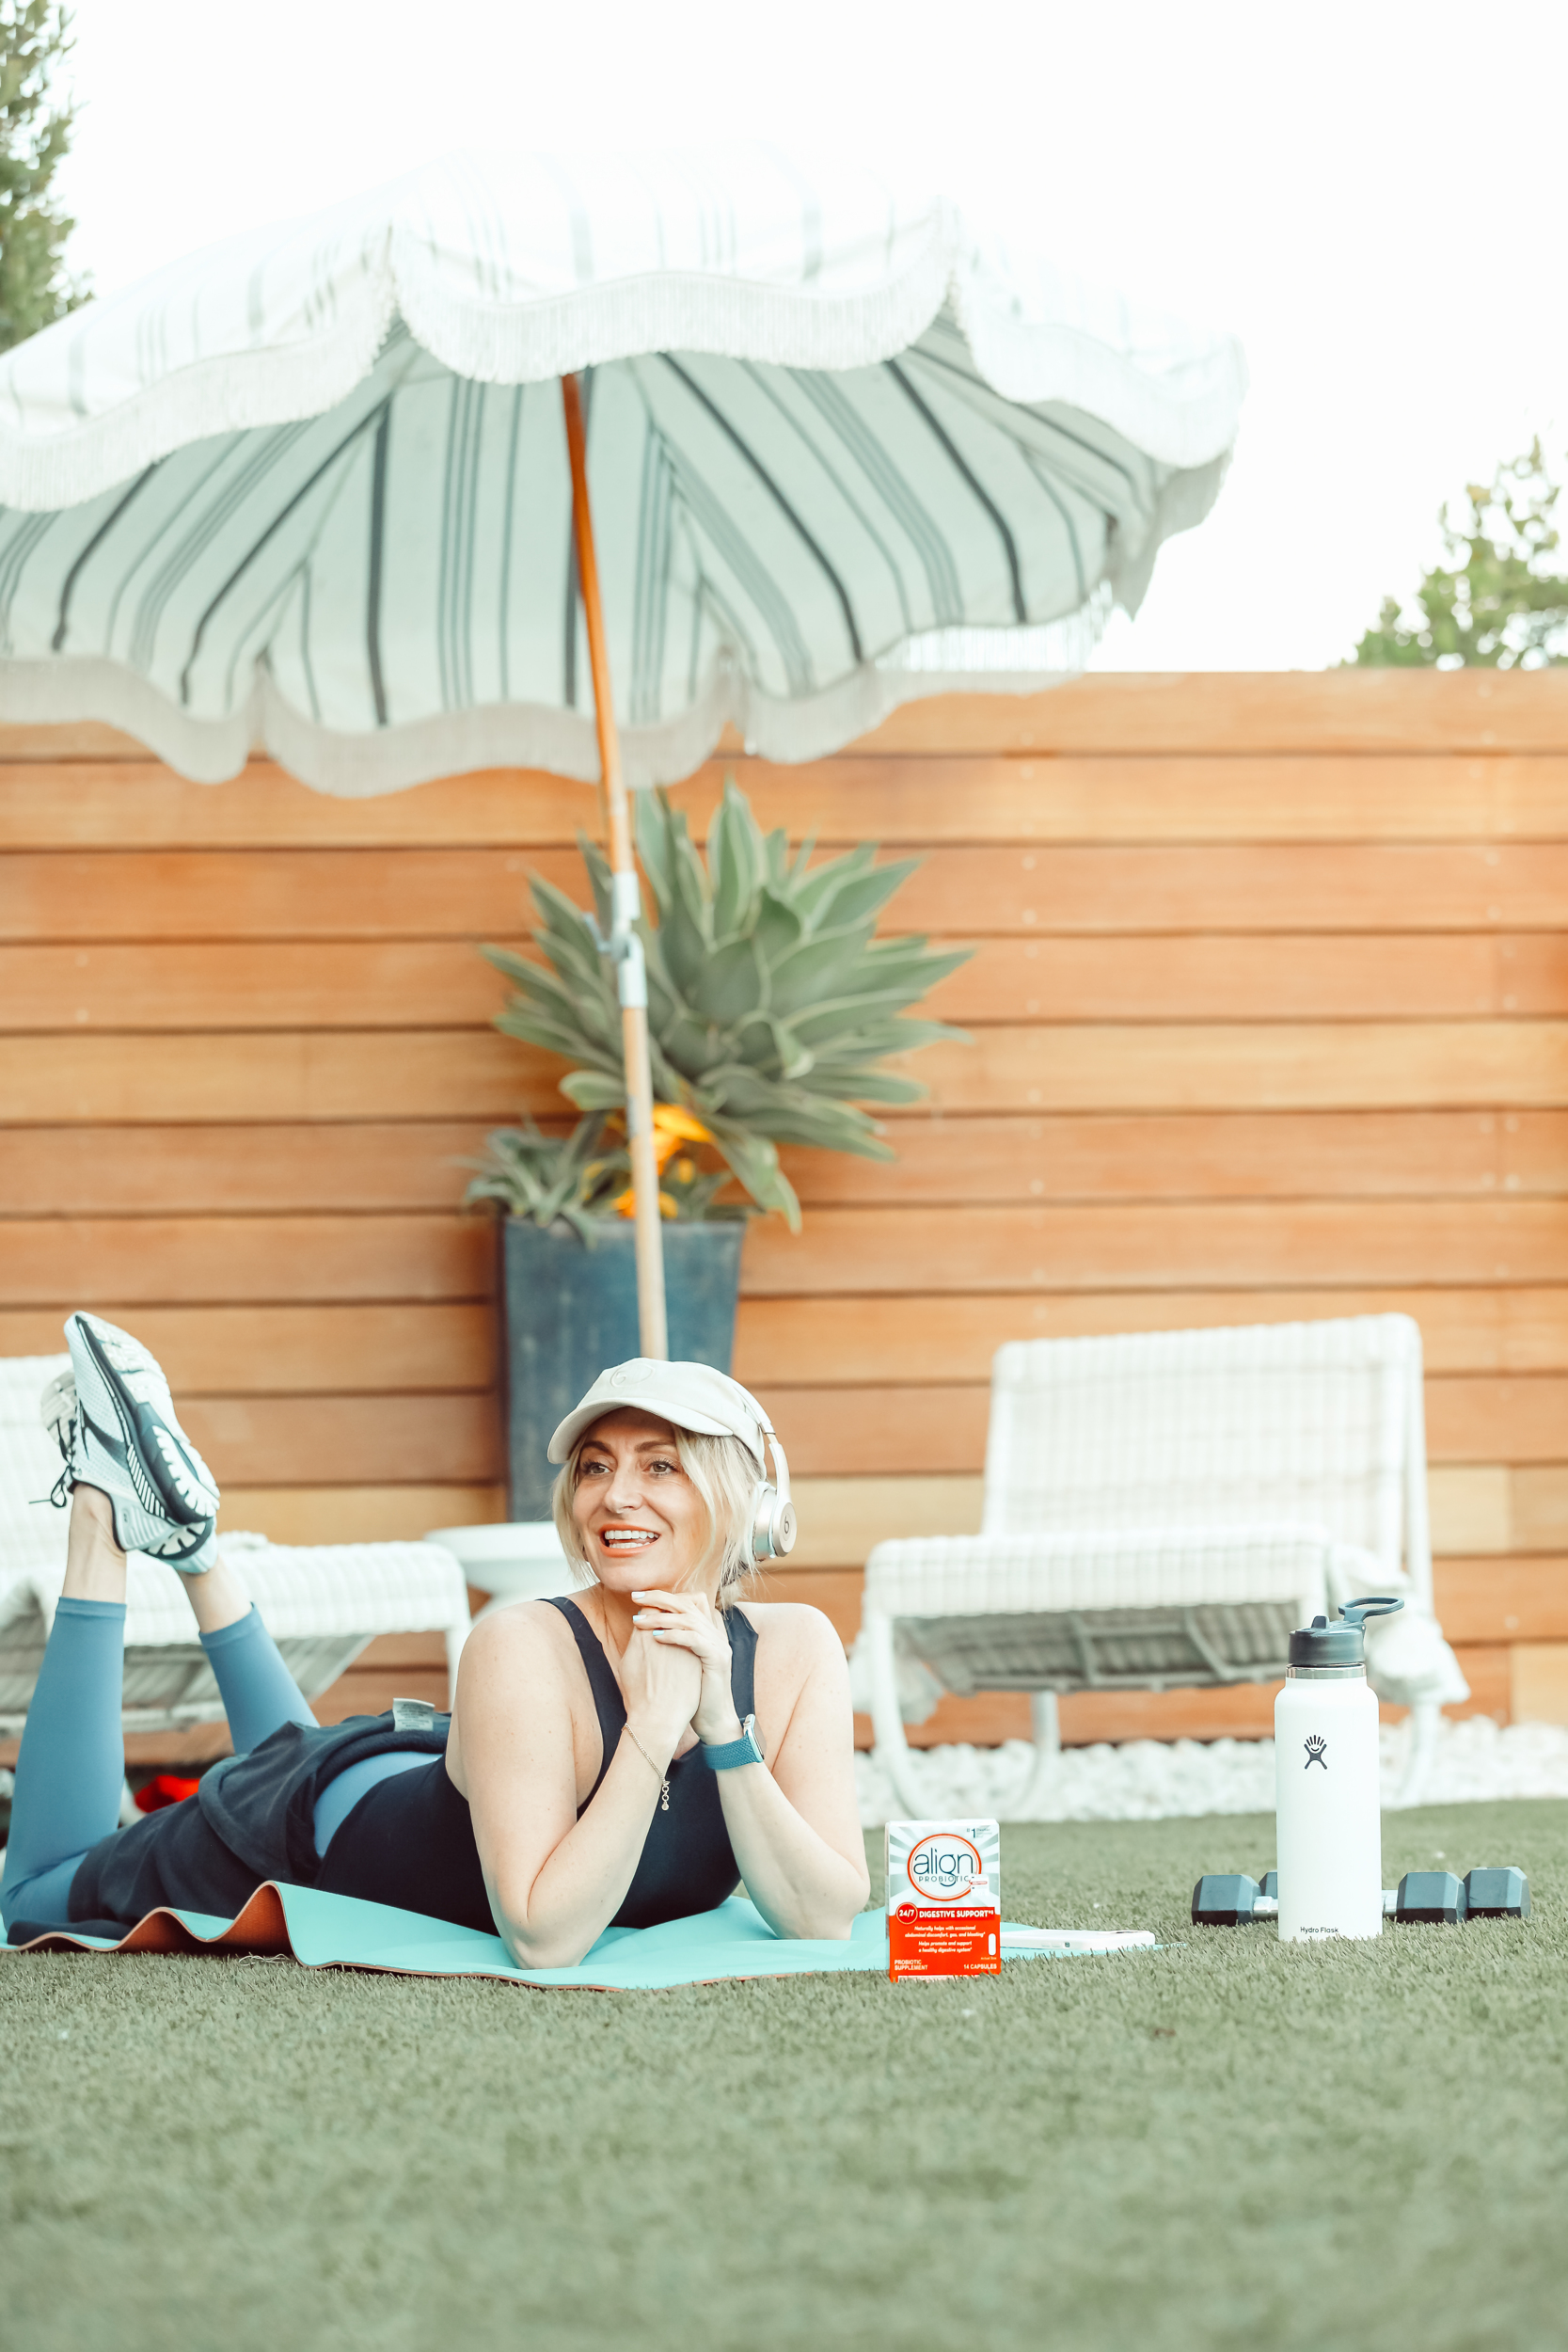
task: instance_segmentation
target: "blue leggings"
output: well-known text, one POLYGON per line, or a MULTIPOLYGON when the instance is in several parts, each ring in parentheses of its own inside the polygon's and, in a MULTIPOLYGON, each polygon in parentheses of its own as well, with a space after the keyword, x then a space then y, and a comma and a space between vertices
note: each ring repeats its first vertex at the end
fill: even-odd
MULTIPOLYGON (((120 1719, 125 1604, 67 1597, 60 1600, 25 1723, 17 1766, 8 1844, 0 1886, 0 1915, 67 1920, 71 1883, 87 1850, 118 1827, 125 1765, 120 1719)), ((247 1753, 286 1722, 313 1727, 316 1720, 254 1607, 245 1617, 200 1639, 218 1685, 236 1754, 247 1753)))

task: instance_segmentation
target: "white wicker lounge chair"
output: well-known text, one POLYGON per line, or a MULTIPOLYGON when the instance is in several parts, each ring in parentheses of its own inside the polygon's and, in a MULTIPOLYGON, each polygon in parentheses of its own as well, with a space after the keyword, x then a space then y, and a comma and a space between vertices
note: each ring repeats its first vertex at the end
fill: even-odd
MULTIPOLYGON (((470 1621, 463 1570, 450 1554, 424 1541, 312 1547, 274 1546, 257 1534, 220 1537, 222 1553, 241 1575, 308 1699, 323 1693, 378 1634, 440 1630, 452 1678, 470 1621)), ((44 1502, 60 1470, 58 1454, 39 1416, 39 1392, 70 1359, 64 1356, 0 1359, 0 1733, 22 1729, 63 1578, 67 1519, 44 1502)), ((221 1718, 221 1701, 174 1569, 135 1552, 130 1557, 123 1718, 126 1730, 167 1730, 221 1718)))
POLYGON ((1056 1694, 1065 1691, 1165 1688, 1274 1681, 1285 1672, 1288 1631, 1318 1610, 1367 1591, 1401 1593, 1407 1608, 1369 1635, 1369 1676, 1382 1696, 1413 1707, 1414 1735, 1401 1802, 1417 1801, 1444 1705, 1468 1696, 1467 1686, 1433 1614, 1419 1329, 1407 1316, 1388 1315, 1317 1323, 1006 1344, 994 1359, 982 1532, 978 1535, 885 1542, 872 1550, 866 1570, 863 1642, 879 1760, 911 1815, 926 1813, 934 1798, 927 1768, 906 1742, 899 1696, 927 1677, 952 1692, 1006 1689, 1032 1692, 1036 1759, 1014 1802, 1025 1806, 1048 1787, 1057 1745, 1056 1694))

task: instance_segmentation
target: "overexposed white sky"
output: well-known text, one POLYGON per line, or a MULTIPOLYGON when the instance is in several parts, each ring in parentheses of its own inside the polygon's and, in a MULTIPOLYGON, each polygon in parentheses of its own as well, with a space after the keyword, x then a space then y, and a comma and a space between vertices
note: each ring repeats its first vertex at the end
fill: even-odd
POLYGON ((1560 458, 1568 416, 1568 310, 1560 263, 1561 92, 1568 84, 1568 10, 1560 0, 1516 0, 1505 10, 1429 0, 1319 0, 1313 8, 1236 0, 1130 0, 1068 8, 1038 0, 599 0, 591 8, 508 0, 76 0, 71 83, 83 106, 64 188, 80 223, 68 258, 107 293, 182 251, 267 220, 313 210, 452 148, 767 136, 917 152, 953 190, 1002 208, 1069 269, 1241 335, 1253 378, 1237 459, 1217 508, 1199 532, 1166 548, 1138 621, 1115 620, 1094 666, 1145 669, 1315 668, 1339 660, 1388 593, 1406 593, 1438 548, 1437 504, 1542 433, 1560 458))

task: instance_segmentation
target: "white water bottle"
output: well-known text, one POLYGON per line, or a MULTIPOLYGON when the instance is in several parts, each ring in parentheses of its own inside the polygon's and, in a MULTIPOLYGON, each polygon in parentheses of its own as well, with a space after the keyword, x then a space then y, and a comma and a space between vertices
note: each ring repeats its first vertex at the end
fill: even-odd
POLYGON ((1290 1941, 1378 1937, 1383 1920, 1377 1699, 1366 1679, 1363 1619, 1402 1608, 1400 1598, 1378 1597, 1346 1603, 1336 1625, 1321 1615, 1290 1637, 1288 1677, 1275 1703, 1279 1938, 1290 1941))

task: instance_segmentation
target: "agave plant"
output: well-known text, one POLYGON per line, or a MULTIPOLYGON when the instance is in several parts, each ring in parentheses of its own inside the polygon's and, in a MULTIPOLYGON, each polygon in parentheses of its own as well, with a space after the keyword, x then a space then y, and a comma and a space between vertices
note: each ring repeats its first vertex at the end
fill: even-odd
MULTIPOLYGON (((647 961, 654 1095, 699 1121, 726 1167, 759 1208, 779 1211, 798 1230, 800 1204, 778 1162, 778 1145, 789 1142, 886 1159, 894 1156, 863 1104, 907 1104, 926 1089, 879 1066, 889 1057, 963 1033, 938 1023, 908 1019, 905 1009, 965 960, 968 951, 931 953, 924 937, 873 938, 878 914, 915 867, 912 859, 878 866, 870 844, 813 867, 809 842, 791 858, 783 830, 764 836, 745 797, 729 779, 708 836, 706 866, 666 794, 638 795, 638 848, 657 923, 641 926, 647 961)), ((585 1112, 609 1112, 626 1100, 616 981, 579 910, 562 892, 536 877, 531 882, 545 966, 496 946, 483 950, 516 991, 496 1022, 503 1031, 564 1057, 573 1066, 561 1089, 585 1112)), ((598 848, 579 836, 602 929, 610 920, 610 870, 598 848)))
POLYGON ((519 1128, 497 1131, 487 1138, 483 1159, 467 1164, 477 1169, 465 1191, 465 1206, 490 1200, 546 1228, 559 1220, 570 1226, 584 1241, 592 1244, 594 1220, 606 1213, 615 1184, 602 1146, 607 1119, 597 1115, 581 1120, 569 1137, 549 1136, 528 1120, 519 1128))
MULTIPOLYGON (((464 1206, 490 1202, 545 1227, 562 1220, 592 1247, 598 1220, 613 1212, 629 1220, 636 1207, 623 1114, 595 1112, 582 1118, 569 1136, 544 1134, 530 1119, 518 1128, 496 1131, 487 1138, 483 1157, 466 1164, 477 1169, 464 1194, 464 1206)), ((705 1170, 692 1156, 689 1147, 712 1140, 705 1127, 678 1106, 656 1103, 653 1117, 661 1214, 668 1218, 700 1221, 742 1217, 748 1211, 715 1198, 730 1182, 729 1167, 705 1170)))

